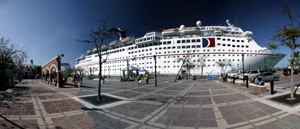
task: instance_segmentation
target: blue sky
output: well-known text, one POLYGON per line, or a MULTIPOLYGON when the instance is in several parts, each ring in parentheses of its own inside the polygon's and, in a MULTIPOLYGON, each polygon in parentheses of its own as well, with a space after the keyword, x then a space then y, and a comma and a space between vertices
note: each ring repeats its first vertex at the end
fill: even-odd
MULTIPOLYGON (((146 32, 178 27, 181 25, 190 26, 195 26, 196 20, 201 20, 204 25, 226 25, 225 19, 230 19, 232 23, 240 27, 245 31, 253 31, 253 38, 261 46, 266 47, 268 43, 276 43, 270 39, 276 30, 276 27, 288 23, 287 17, 282 15, 281 0, 230 0, 226 1, 220 0, 165 0, 96 0, 29 0, 0 0, 0 35, 10 39, 10 41, 20 47, 24 47, 28 55, 28 62, 32 59, 36 65, 42 65, 57 55, 64 53, 63 61, 70 63, 74 68, 75 59, 81 55, 86 53, 86 50, 94 47, 93 44, 78 43, 75 39, 89 39, 88 34, 91 29, 95 29, 99 23, 100 18, 105 20, 110 27, 118 27, 127 31, 127 35, 132 36, 139 37, 143 36, 146 32)), ((294 8, 293 14, 300 15, 300 0, 287 0, 287 3, 294 8)), ((285 48, 271 51, 289 54, 289 50, 285 48)), ((276 66, 286 65, 289 56, 287 56, 276 66)))

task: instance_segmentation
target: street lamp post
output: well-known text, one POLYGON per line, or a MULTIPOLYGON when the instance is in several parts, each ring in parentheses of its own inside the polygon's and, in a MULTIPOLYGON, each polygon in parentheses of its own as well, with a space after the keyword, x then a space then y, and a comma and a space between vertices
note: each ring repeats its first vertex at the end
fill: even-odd
POLYGON ((90 76, 92 73, 92 68, 90 66, 90 76))
POLYGON ((127 59, 127 79, 129 79, 129 59, 127 59))
POLYGON ((244 52, 242 55, 242 64, 243 66, 242 65, 243 69, 243 82, 244 80, 244 52))
POLYGON ((264 71, 266 71, 266 67, 265 56, 264 59, 264 71))
POLYGON ((186 76, 186 80, 188 80, 189 76, 189 72, 188 74, 189 68, 189 63, 188 65, 189 61, 188 59, 187 62, 187 67, 186 76))
MULTIPOLYGON (((61 67, 58 67, 57 70, 57 80, 58 84, 57 85, 58 87, 62 87, 63 85, 62 79, 63 81, 61 71, 61 67)), ((64 54, 60 54, 62 55, 58 55, 56 59, 58 62, 58 66, 61 66, 61 57, 64 57, 64 54)))
POLYGON ((250 67, 251 65, 249 63, 249 72, 251 70, 250 67))
POLYGON ((157 63, 156 59, 156 55, 153 56, 154 58, 155 67, 154 65, 155 71, 155 87, 157 87, 157 71, 156 67, 157 69, 156 63, 157 63))
POLYGON ((109 74, 109 79, 110 77, 110 65, 108 68, 109 74))

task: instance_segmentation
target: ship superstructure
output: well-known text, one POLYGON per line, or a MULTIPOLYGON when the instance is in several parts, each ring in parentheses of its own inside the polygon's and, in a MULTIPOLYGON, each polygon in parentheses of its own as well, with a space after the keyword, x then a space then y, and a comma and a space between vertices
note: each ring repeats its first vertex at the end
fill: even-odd
MULTIPOLYGON (((103 59, 102 74, 106 76, 118 76, 122 75, 122 69, 126 68, 128 64, 139 69, 143 69, 147 70, 151 73, 154 72, 154 61, 153 56, 157 55, 157 71, 161 74, 177 74, 181 67, 182 63, 182 59, 186 58, 190 65, 194 65, 189 72, 193 75, 199 75, 203 73, 204 75, 221 74, 221 66, 216 62, 227 62, 228 65, 224 71, 237 70, 242 70, 242 55, 244 55, 244 70, 271 69, 286 55, 273 53, 265 47, 260 47, 252 38, 252 31, 244 31, 240 28, 233 25, 227 20, 227 26, 202 26, 200 21, 196 22, 197 27, 186 27, 182 24, 179 28, 167 29, 160 32, 150 32, 139 38, 131 37, 124 37, 102 46, 102 50, 101 54, 103 59), (200 71, 202 66, 203 68, 203 72, 200 71)), ((87 51, 87 54, 76 59, 75 68, 83 69, 86 76, 91 74, 98 75, 99 71, 99 59, 95 48, 87 51)))

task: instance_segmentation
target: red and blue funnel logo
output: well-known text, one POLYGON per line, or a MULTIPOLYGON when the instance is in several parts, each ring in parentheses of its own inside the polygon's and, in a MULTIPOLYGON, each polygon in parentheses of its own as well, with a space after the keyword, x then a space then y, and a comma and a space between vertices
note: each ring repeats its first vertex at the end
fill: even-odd
POLYGON ((202 38, 202 44, 203 48, 210 47, 215 47, 215 38, 202 38))

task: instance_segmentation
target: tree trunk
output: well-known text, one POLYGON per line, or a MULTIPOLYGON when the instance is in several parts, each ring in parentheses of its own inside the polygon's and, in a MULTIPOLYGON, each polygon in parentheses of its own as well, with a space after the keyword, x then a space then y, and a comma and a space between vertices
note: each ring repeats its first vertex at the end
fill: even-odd
POLYGON ((203 76, 203 65, 201 68, 201 76, 203 76))
POLYGON ((221 67, 221 75, 223 72, 223 67, 221 67))
POLYGON ((294 57, 294 45, 292 48, 292 56, 291 71, 291 78, 290 87, 291 85, 290 98, 288 99, 292 100, 296 99, 294 97, 294 59, 293 61, 294 57))
POLYGON ((1 87, 0 85, 0 90, 3 89, 7 88, 6 87, 6 84, 4 78, 4 74, 0 72, 0 81, 1 87))
MULTIPOLYGON (((96 46, 99 59, 99 76, 98 89, 98 93, 97 100, 100 101, 102 100, 101 93, 101 86, 102 72, 102 61, 101 63, 102 59, 102 53, 101 55, 102 50, 101 45, 102 47, 102 40, 100 43, 100 47, 98 48, 96 41, 94 41, 95 45, 96 46)), ((104 83, 104 80, 103 81, 104 83)))

